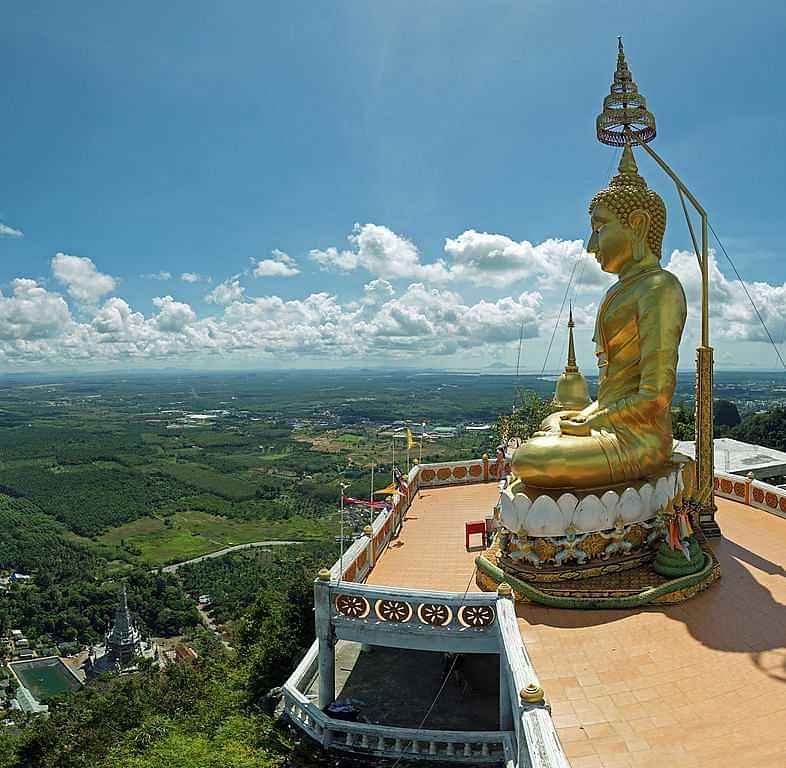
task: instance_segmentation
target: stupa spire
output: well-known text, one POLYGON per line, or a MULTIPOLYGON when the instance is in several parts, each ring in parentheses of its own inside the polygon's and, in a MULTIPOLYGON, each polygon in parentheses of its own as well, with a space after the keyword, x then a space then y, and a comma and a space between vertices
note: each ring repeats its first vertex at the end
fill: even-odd
POLYGON ((568 327, 569 331, 568 346, 568 355, 567 364, 565 370, 566 373, 577 373, 579 369, 576 362, 575 349, 573 331, 575 324, 572 315, 572 304, 569 309, 569 314, 568 327))
POLYGON ((564 371, 558 379, 556 384, 554 402, 557 407, 566 410, 580 410, 591 403, 586 380, 579 370, 576 359, 573 331, 575 325, 572 314, 572 304, 569 309, 568 330, 568 348, 567 363, 564 371))

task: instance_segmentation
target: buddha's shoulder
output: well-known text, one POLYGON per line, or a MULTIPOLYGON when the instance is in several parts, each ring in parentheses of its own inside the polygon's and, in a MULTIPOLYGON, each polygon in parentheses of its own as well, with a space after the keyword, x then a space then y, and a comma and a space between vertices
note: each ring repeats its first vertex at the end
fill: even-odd
POLYGON ((648 292, 656 292, 659 294, 667 295, 684 296, 683 288, 678 278, 671 272, 663 268, 654 270, 646 275, 640 282, 640 287, 644 289, 648 292))

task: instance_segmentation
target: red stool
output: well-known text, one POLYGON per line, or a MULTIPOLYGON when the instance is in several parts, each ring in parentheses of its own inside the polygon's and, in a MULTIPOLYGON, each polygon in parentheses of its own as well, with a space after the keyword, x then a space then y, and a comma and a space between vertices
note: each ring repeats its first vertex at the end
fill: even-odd
POLYGON ((473 534, 481 534, 483 546, 486 547, 486 524, 484 520, 474 520, 465 522, 465 547, 468 551, 470 548, 470 536, 473 534))

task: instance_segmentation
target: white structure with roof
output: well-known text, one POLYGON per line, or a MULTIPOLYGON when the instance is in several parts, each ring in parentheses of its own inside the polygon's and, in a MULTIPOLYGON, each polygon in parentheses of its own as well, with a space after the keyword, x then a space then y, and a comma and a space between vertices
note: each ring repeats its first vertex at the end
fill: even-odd
MULTIPOLYGON (((751 472, 756 479, 766 479, 786 475, 786 453, 770 448, 744 442, 730 438, 715 438, 714 443, 714 467, 720 471, 745 476, 751 472)), ((695 458, 695 441, 677 441, 676 448, 678 452, 695 458)))

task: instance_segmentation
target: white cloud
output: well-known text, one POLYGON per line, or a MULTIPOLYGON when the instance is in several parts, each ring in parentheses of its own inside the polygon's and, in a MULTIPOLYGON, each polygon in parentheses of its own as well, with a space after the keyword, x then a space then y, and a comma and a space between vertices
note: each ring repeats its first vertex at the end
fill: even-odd
POLYGON ((51 259, 51 268, 56 279, 67 287, 68 294, 78 302, 83 304, 94 305, 101 297, 115 289, 117 282, 115 278, 109 275, 99 272, 90 258, 74 256, 59 252, 51 259))
POLYGON ((254 277, 291 277, 297 275, 300 271, 295 260, 286 253, 275 248, 272 252, 272 258, 263 260, 256 262, 252 259, 252 264, 256 264, 253 270, 254 277))
POLYGON ((594 257, 586 252, 581 241, 549 239, 537 245, 526 241, 517 242, 504 235, 468 230, 453 238, 446 238, 444 248, 445 257, 430 263, 423 263, 420 251, 410 240, 383 226, 371 223, 363 225, 356 224, 348 238, 354 248, 341 250, 334 247, 310 250, 310 258, 322 268, 346 272, 363 269, 376 276, 390 280, 415 280, 433 284, 452 282, 467 282, 483 287, 506 288, 528 281, 543 290, 563 288, 579 259, 576 277, 578 290, 592 290, 610 285, 612 278, 602 272, 594 257))
POLYGON ((205 296, 206 302, 226 305, 236 301, 239 301, 243 298, 245 290, 240 284, 239 280, 236 276, 220 283, 210 292, 205 296))
MULTIPOLYGON (((291 300, 274 295, 248 299, 237 274, 218 284, 205 298, 220 307, 217 315, 199 317, 191 306, 168 295, 153 298, 154 311, 145 315, 117 295, 100 300, 115 287, 115 279, 99 272, 90 260, 59 254, 52 260, 53 274, 68 288, 68 297, 46 289, 32 278, 13 280, 10 293, 0 293, 0 368, 120 362, 160 361, 193 364, 208 360, 297 364, 303 361, 416 362, 432 364, 441 357, 461 362, 514 358, 522 326, 525 339, 540 339, 527 347, 528 354, 538 358, 536 368, 550 338, 567 278, 578 256, 596 292, 574 308, 580 359, 592 361, 590 337, 601 291, 609 283, 579 241, 549 240, 536 244, 469 229, 445 243, 444 261, 436 263, 437 281, 422 277, 401 282, 406 271, 431 275, 435 264, 423 264, 416 246, 382 226, 366 225, 354 229, 350 248, 323 265, 336 269, 339 264, 373 273, 371 279, 354 295, 340 297, 321 290, 291 300), (78 305, 80 321, 75 319, 71 309, 78 305)), ((742 362, 727 353, 766 338, 742 288, 722 273, 711 254, 713 342, 719 345, 717 358, 742 362)), ((666 266, 681 278, 688 297, 690 321, 686 330, 683 363, 689 365, 695 336, 700 284, 695 257, 687 251, 674 251, 666 266)), ((786 286, 754 281, 746 285, 772 332, 779 339, 786 324, 786 286)), ((268 261, 295 270, 298 264, 283 252, 274 252, 268 261)), ((556 343, 550 362, 562 361, 556 343)), ((564 314, 557 339, 564 338, 564 314)))
POLYGON ((160 271, 156 273, 145 273, 139 276, 143 279, 162 281, 166 281, 172 279, 172 274, 167 271, 160 271))
POLYGON ((24 233, 20 230, 0 222, 0 237, 20 238, 24 236, 24 233))
POLYGON ((185 272, 181 274, 180 279, 187 283, 197 283, 201 282, 212 283, 212 277, 208 276, 204 276, 198 273, 194 272, 185 272))
POLYGON ((355 224, 352 233, 347 237, 354 249, 340 251, 333 246, 323 250, 315 249, 310 251, 309 257, 322 268, 346 272, 362 268, 374 275, 388 279, 420 280, 435 283, 442 283, 450 280, 452 276, 443 260, 428 264, 421 263, 420 252, 410 240, 397 234, 385 226, 368 223, 363 225, 355 224))
POLYGON ((25 339, 29 340, 56 337, 71 323, 71 316, 67 303, 60 294, 49 292, 31 279, 19 278, 12 281, 12 296, 7 297, 0 292, 0 339, 25 339))
MULTIPOLYGON (((716 321, 712 325, 713 338, 735 341, 769 341, 767 336, 740 282, 727 278, 718 265, 715 251, 711 249, 709 255, 710 317, 716 321)), ((786 322, 786 283, 778 285, 757 281, 744 283, 762 318, 776 341, 781 340, 786 322)), ((689 324, 698 318, 701 304, 701 278, 696 256, 690 251, 674 250, 666 267, 678 276, 687 295, 689 324)))
POLYGON ((118 297, 110 297, 97 312, 92 322, 92 326, 98 334, 106 337, 102 342, 109 338, 116 340, 127 340, 133 337, 138 330, 144 326, 145 320, 142 313, 132 311, 126 301, 118 297))
POLYGON ((602 272, 594 256, 586 252, 581 240, 570 241, 550 238, 536 245, 526 241, 517 242, 504 235, 480 232, 470 229, 453 238, 446 238, 444 251, 452 259, 451 274, 458 280, 466 280, 476 285, 500 288, 524 281, 533 281, 542 289, 557 288, 563 290, 578 259, 575 278, 577 290, 597 289, 611 284, 612 277, 602 272))
POLYGON ((177 332, 182 331, 190 324, 196 320, 196 315, 189 304, 175 301, 172 296, 167 295, 163 297, 154 297, 153 304, 160 310, 155 319, 156 324, 159 329, 166 332, 177 332))

